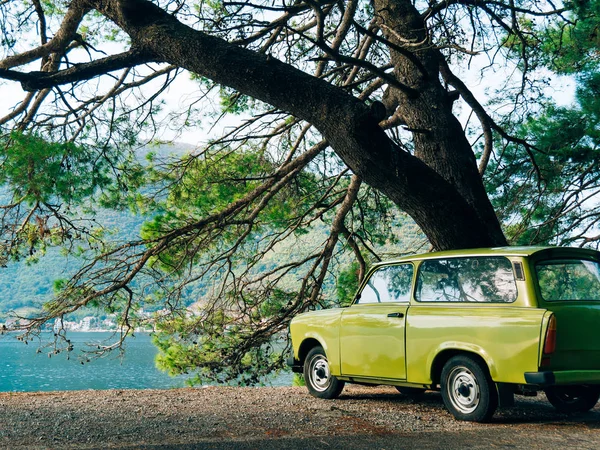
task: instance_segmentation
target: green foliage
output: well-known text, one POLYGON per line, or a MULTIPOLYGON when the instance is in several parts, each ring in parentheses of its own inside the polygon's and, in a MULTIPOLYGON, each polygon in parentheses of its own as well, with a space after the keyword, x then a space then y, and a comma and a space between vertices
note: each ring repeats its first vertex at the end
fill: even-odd
POLYGON ((573 8, 570 23, 562 22, 546 30, 546 34, 542 42, 541 50, 538 54, 542 64, 562 74, 573 74, 577 75, 583 72, 595 71, 600 60, 598 52, 600 45, 600 2, 596 0, 577 0, 570 2, 565 2, 567 6, 573 8))
POLYGON ((281 365, 282 354, 281 350, 276 350, 271 342, 256 342, 249 347, 243 337, 252 330, 242 330, 233 317, 221 312, 208 321, 201 318, 183 319, 185 318, 173 319, 159 323, 159 333, 154 335, 153 341, 158 348, 157 366, 171 375, 196 373, 196 377, 188 379, 190 384, 200 384, 206 382, 235 382, 242 385, 258 384, 262 377, 271 373, 281 365))
POLYGON ((540 23, 532 27, 531 37, 535 36, 539 44, 531 46, 530 63, 570 77, 576 81, 575 104, 568 106, 558 106, 549 100, 542 103, 520 123, 508 125, 509 131, 530 145, 527 152, 523 145, 512 142, 500 150, 486 172, 486 188, 503 223, 509 241, 514 244, 586 244, 586 234, 595 234, 597 215, 594 197, 600 174, 600 167, 597 163, 600 146, 600 89, 599 60, 600 1, 576 1, 565 4, 572 9, 569 22, 559 21, 548 27, 540 23))
POLYGON ((54 0, 42 0, 41 3, 43 5, 44 11, 47 16, 52 16, 62 14, 64 13, 64 4, 61 3, 54 0))
POLYGON ((91 196, 99 188, 106 187, 111 181, 108 175, 108 167, 105 161, 100 159, 86 148, 69 143, 56 143, 48 142, 38 136, 12 133, 6 142, 1 143, 0 150, 0 163, 2 167, 0 174, 0 185, 8 185, 16 198, 22 199, 31 204, 60 200, 70 202, 80 202, 85 198, 91 196))
POLYGON ((306 383, 303 375, 298 373, 294 373, 292 384, 292 386, 299 387, 305 387, 306 385, 306 383))
MULTIPOLYGON (((194 218, 207 217, 218 213, 246 196, 266 180, 274 167, 263 152, 249 150, 234 152, 205 153, 201 157, 193 156, 185 157, 183 164, 184 172, 167 171, 163 172, 155 171, 153 177, 157 183, 169 184, 171 188, 166 199, 155 205, 154 218, 143 225, 141 236, 145 239, 152 241, 170 230, 189 225, 194 218)), ((289 227, 315 201, 319 192, 313 175, 304 172, 296 178, 296 182, 280 191, 266 207, 261 209, 255 221, 248 227, 243 224, 225 229, 215 230, 209 241, 203 242, 203 254, 190 254, 186 244, 172 246, 160 255, 160 263, 164 269, 176 267, 183 261, 197 261, 213 251, 218 252, 237 241, 242 236, 249 232, 249 238, 237 248, 236 256, 242 259, 254 255, 257 249, 256 243, 266 231, 289 227)))
POLYGON ((501 160, 493 161, 488 169, 487 188, 494 205, 505 223, 507 236, 512 244, 541 244, 567 242, 575 226, 585 226, 580 220, 583 216, 582 210, 587 206, 579 201, 587 196, 585 187, 600 175, 600 167, 593 163, 597 157, 600 140, 595 114, 587 114, 584 108, 567 108, 548 105, 539 116, 530 118, 516 129, 516 134, 532 143, 536 148, 530 156, 517 145, 509 145, 504 149, 501 160), (537 166, 532 170, 529 160, 532 156, 537 166))
POLYGON ((220 95, 222 111, 225 113, 238 115, 251 110, 255 102, 249 97, 231 89, 222 87, 220 90, 220 95))
POLYGON ((359 280, 358 276, 359 272, 359 264, 355 261, 354 261, 345 268, 341 270, 337 279, 336 287, 337 299, 341 306, 347 306, 351 304, 358 289, 359 285, 359 280))

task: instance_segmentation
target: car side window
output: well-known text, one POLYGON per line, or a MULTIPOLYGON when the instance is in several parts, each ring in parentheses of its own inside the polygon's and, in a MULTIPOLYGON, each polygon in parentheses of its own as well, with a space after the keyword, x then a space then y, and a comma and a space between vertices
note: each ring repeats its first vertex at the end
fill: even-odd
POLYGON ((412 264, 399 264, 380 268, 371 275, 360 294, 356 302, 358 304, 386 303, 395 302, 409 302, 412 281, 414 269, 412 264))
POLYGON ((420 266, 417 278, 417 284, 415 297, 418 302, 475 302, 504 303, 516 301, 517 291, 512 265, 509 260, 503 257, 473 257, 471 258, 455 258, 432 260, 426 260, 420 266))

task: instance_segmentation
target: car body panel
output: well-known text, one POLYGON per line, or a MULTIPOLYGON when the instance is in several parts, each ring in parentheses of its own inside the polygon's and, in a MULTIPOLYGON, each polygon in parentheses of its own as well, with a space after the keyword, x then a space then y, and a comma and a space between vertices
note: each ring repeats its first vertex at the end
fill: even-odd
POLYGON ((343 310, 341 321, 340 336, 341 376, 358 376, 380 378, 392 378, 401 380, 406 378, 405 345, 405 323, 408 304, 388 303, 386 304, 374 304, 354 305, 350 308, 343 310))
MULTIPOLYGON (((302 359, 301 348, 304 341, 311 339, 318 341, 325 351, 327 355, 332 375, 340 375, 339 338, 339 323, 343 309, 336 308, 309 312, 298 315, 293 319, 294 325, 291 329, 291 334, 292 342, 299 344, 293 346, 294 350, 294 357, 297 361, 302 359)), ((308 351, 307 349, 303 356, 305 356, 308 351)))
POLYGON ((557 336, 556 351, 550 356, 548 368, 559 371, 570 370, 600 370, 600 304, 581 302, 577 304, 567 304, 566 303, 546 304, 548 309, 555 314, 557 323, 557 336))
POLYGON ((492 379, 497 382, 524 383, 524 372, 538 370, 538 362, 541 322, 546 310, 535 308, 520 308, 501 306, 481 308, 476 306, 460 305, 411 305, 407 318, 406 335, 406 352, 408 364, 407 379, 412 382, 430 384, 432 381, 431 368, 437 355, 446 350, 461 350, 479 355, 487 363, 492 379))

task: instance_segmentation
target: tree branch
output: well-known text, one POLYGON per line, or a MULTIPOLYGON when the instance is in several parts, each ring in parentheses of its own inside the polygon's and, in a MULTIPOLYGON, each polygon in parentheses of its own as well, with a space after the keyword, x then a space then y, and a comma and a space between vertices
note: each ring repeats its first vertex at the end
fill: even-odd
POLYGON ((422 13, 422 17, 426 18, 439 13, 453 5, 462 5, 478 7, 485 5, 489 5, 496 6, 500 8, 527 15, 540 16, 548 16, 561 14, 569 9, 565 8, 561 8, 548 11, 535 11, 530 9, 513 6, 515 4, 508 5, 500 1, 490 0, 444 0, 432 5, 422 13))
POLYGON ((480 161, 479 172, 483 176, 493 149, 493 141, 492 130, 494 130, 508 141, 523 146, 531 161, 539 180, 544 179, 535 158, 533 150, 540 151, 525 140, 509 134, 490 117, 483 107, 477 100, 472 93, 462 81, 452 73, 444 58, 440 58, 440 70, 445 80, 457 90, 465 101, 473 110, 476 114, 484 131, 485 143, 484 153, 480 161))
POLYGON ((67 69, 56 72, 41 72, 37 71, 27 72, 20 72, 12 70, 0 69, 0 78, 12 80, 21 82, 23 89, 27 91, 33 91, 64 84, 76 82, 85 80, 117 70, 155 61, 155 59, 150 53, 133 49, 120 54, 114 55, 87 63, 77 64, 67 69))
POLYGON ((231 44, 221 39, 190 28, 157 6, 145 0, 89 0, 101 13, 112 20, 128 34, 137 48, 155 55, 156 59, 184 68, 286 111, 314 125, 348 166, 367 183, 379 190, 412 216, 438 248, 498 245, 500 230, 493 239, 489 228, 478 227, 471 233, 464 229, 471 224, 481 223, 474 206, 468 203, 455 187, 423 162, 397 148, 381 128, 365 104, 324 80, 318 79, 276 59, 231 44), (461 217, 441 233, 434 216, 446 222, 442 217, 461 217), (422 209, 423 203, 431 206, 422 209))
POLYGON ((79 0, 74 0, 69 6, 64 18, 59 29, 53 38, 46 43, 34 49, 12 56, 10 56, 0 61, 0 69, 9 69, 17 66, 21 66, 40 58, 46 57, 52 53, 64 50, 74 38, 78 27, 84 17, 90 9, 83 6, 83 1, 79 0))
POLYGON ((440 53, 440 71, 442 76, 447 83, 455 88, 459 92, 463 99, 471 108, 475 113, 481 125, 484 135, 484 151, 480 159, 479 167, 478 167, 480 175, 484 174, 493 150, 493 136, 492 129, 494 122, 464 83, 453 73, 444 57, 440 53))

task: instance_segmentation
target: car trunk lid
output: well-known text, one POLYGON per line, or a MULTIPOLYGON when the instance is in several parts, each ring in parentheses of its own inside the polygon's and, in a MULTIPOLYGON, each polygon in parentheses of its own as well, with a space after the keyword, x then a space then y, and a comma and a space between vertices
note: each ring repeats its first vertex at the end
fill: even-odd
POLYGON ((557 258, 538 261, 535 265, 535 270, 538 280, 539 294, 541 298, 540 305, 553 312, 556 318, 556 349, 549 359, 549 367, 554 370, 600 370, 600 263, 589 259, 570 257, 557 258))

